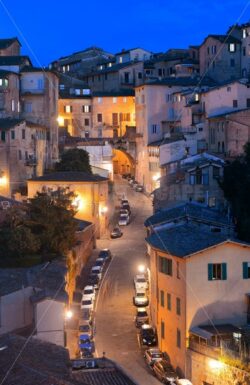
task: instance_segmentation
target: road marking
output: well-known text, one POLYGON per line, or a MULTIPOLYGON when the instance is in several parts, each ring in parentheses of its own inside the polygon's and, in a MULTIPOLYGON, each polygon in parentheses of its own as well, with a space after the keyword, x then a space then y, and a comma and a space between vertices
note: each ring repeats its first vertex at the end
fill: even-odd
POLYGON ((114 337, 118 336, 118 334, 112 334, 113 338, 114 337))

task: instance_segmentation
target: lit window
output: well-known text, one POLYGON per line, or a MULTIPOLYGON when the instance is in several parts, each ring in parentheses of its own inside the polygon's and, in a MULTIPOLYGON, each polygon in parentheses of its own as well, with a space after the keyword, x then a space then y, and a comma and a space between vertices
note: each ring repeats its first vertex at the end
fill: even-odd
POLYGON ((83 108, 83 112, 88 113, 92 112, 91 111, 91 106, 89 105, 84 105, 83 108))
POLYGON ((114 104, 117 103, 117 97, 113 97, 113 102, 114 104))
POLYGON ((119 63, 122 63, 123 60, 121 56, 119 58, 119 63))
POLYGON ((242 31, 242 37, 245 38, 247 37, 247 31, 248 30, 244 29, 242 31))
POLYGON ((229 51, 231 52, 235 52, 236 51, 236 47, 235 43, 230 43, 229 46, 229 51))
POLYGON ((112 63, 108 63, 108 67, 111 67, 112 65, 112 63))
POLYGON ((3 79, 0 79, 0 86, 4 85, 3 84, 3 79))
POLYGON ((64 107, 65 113, 69 113, 72 112, 72 106, 68 105, 67 105, 64 107))
POLYGON ((102 97, 98 97, 98 102, 99 104, 102 103, 102 97))
POLYGON ((103 69, 103 65, 101 65, 100 68, 101 71, 103 69))
POLYGON ((123 103, 126 103, 127 102, 127 98, 125 97, 123 97, 123 103))
POLYGON ((70 67, 71 66, 67 65, 67 71, 70 71, 70 67))
POLYGON ((159 257, 159 271, 164 274, 172 276, 172 260, 167 258, 161 257, 159 257))
POLYGON ((227 264, 225 263, 220 263, 210 264, 209 262, 208 267, 208 280, 226 280, 227 278, 227 264))
POLYGON ((20 112, 20 102, 18 100, 17 107, 17 111, 20 112))
POLYGON ((62 68, 62 72, 65 73, 66 69, 66 67, 64 65, 62 68))
POLYGON ((195 96, 195 101, 199 101, 199 94, 196 93, 195 96))
POLYGON ((12 98, 11 105, 11 110, 12 112, 15 111, 15 102, 12 98))

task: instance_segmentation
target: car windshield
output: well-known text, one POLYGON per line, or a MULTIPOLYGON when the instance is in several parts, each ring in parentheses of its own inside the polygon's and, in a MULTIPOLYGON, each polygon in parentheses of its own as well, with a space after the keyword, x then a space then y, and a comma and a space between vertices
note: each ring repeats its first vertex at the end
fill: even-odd
POLYGON ((120 220, 126 220, 127 219, 127 215, 121 215, 120 218, 120 220))
POLYGON ((91 289, 86 289, 88 290, 84 290, 84 295, 86 295, 93 294, 93 290, 91 289))
POLYGON ((109 250, 101 250, 99 254, 100 257, 108 257, 109 255, 109 250))
POLYGON ((116 232, 120 232, 120 229, 116 227, 116 229, 115 227, 113 231, 116 232))
POLYGON ((143 293, 138 293, 137 292, 136 297, 145 297, 145 293, 141 292, 143 293))
POLYGON ((169 375, 169 373, 173 374, 174 372, 173 368, 172 368, 171 364, 170 364, 166 361, 161 361, 161 365, 164 371, 168 373, 169 375))
POLYGON ((151 357, 155 359, 158 358, 162 358, 162 353, 153 353, 152 352, 151 357))
POLYGON ((146 317, 147 316, 147 312, 145 311, 142 311, 138 312, 137 316, 140 317, 146 317))
POLYGON ((91 305, 92 303, 92 301, 90 300, 83 300, 82 303, 82 305, 91 305))
POLYGON ((83 337, 82 339, 80 336, 80 343, 83 344, 91 343, 90 339, 88 338, 83 337))
POLYGON ((137 280, 136 281, 140 283, 145 283, 146 282, 145 278, 137 278, 137 280))
POLYGON ((147 329, 146 329, 142 331, 143 336, 155 337, 154 336, 154 330, 151 328, 147 329))
POLYGON ((80 330, 86 332, 90 331, 90 326, 88 325, 80 325, 79 328, 80 330))

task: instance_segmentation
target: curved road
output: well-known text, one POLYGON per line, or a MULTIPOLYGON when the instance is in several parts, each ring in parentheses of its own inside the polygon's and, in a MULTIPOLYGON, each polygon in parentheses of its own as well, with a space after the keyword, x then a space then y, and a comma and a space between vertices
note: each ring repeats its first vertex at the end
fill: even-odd
POLYGON ((119 205, 119 198, 124 192, 130 203, 132 213, 131 222, 127 227, 122 227, 123 231, 123 238, 112 240, 108 239, 98 241, 98 248, 108 247, 114 256, 108 268, 101 287, 96 306, 96 330, 95 343, 97 356, 101 356, 104 351, 107 357, 115 361, 140 385, 159 385, 159 382, 153 376, 144 361, 143 352, 138 344, 137 331, 134 324, 135 308, 132 301, 134 294, 133 278, 137 271, 137 266, 141 263, 146 263, 145 229, 143 223, 146 218, 152 214, 152 201, 143 194, 135 192, 128 184, 126 180, 118 179, 115 184, 114 199, 113 203, 117 208, 119 205))

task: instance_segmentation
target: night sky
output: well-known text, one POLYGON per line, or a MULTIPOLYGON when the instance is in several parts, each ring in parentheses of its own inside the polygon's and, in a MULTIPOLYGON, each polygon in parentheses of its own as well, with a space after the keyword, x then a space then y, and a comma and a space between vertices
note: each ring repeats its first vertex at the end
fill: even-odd
POLYGON ((185 48, 189 45, 199 45, 207 35, 211 33, 222 34, 226 32, 229 26, 237 22, 242 23, 250 21, 250 0, 143 0, 58 0, 0 0, 0 38, 18 36, 22 44, 22 53, 30 56, 34 65, 47 65, 52 61, 58 58, 94 45, 102 48, 111 53, 117 52, 123 48, 127 49, 139 46, 155 52, 163 52, 170 48, 185 48))

